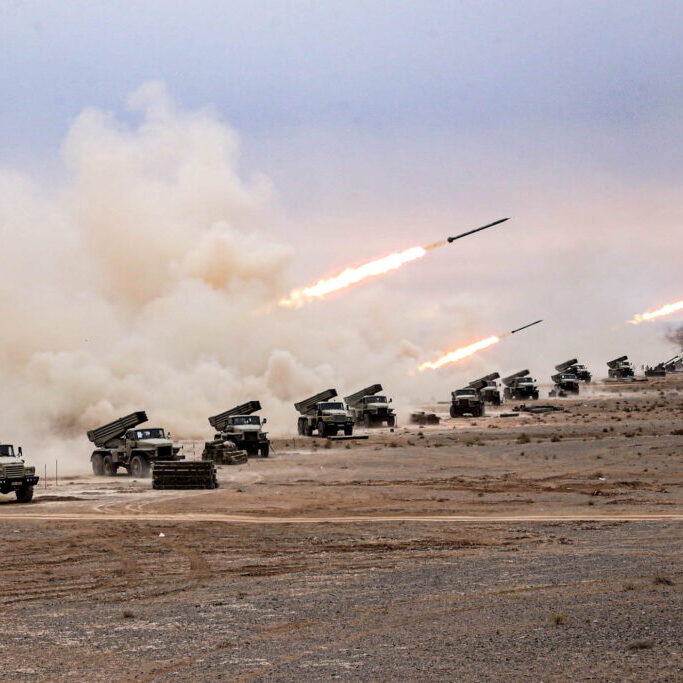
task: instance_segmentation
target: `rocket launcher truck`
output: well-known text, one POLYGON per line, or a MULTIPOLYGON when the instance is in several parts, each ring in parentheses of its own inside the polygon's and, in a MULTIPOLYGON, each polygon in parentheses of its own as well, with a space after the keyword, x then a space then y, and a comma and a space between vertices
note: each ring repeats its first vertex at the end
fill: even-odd
POLYGON ((607 361, 608 371, 608 377, 615 379, 623 379, 631 377, 635 375, 632 363, 628 360, 628 356, 624 355, 608 362, 607 361))
POLYGON ((567 394, 579 394, 579 380, 575 374, 567 372, 561 372, 556 374, 552 375, 551 379, 554 383, 554 387, 550 393, 550 398, 555 396, 562 397, 567 396, 567 394))
POLYGON ((262 409, 259 400, 253 400, 237 406, 218 415, 209 418, 209 423, 217 432, 214 438, 213 444, 231 442, 240 450, 246 451, 248 455, 260 455, 264 457, 269 457, 270 442, 266 432, 262 432, 262 426, 268 421, 254 414, 262 409))
POLYGON ((368 428, 375 426, 382 426, 385 422, 388 427, 394 427, 396 421, 395 412, 388 406, 392 399, 377 394, 383 390, 381 384, 374 384, 344 398, 348 406, 349 411, 355 423, 361 423, 368 428))
POLYGON ((577 379, 587 383, 591 383, 592 375, 585 365, 579 364, 577 359, 571 359, 555 366, 555 370, 559 373, 567 373, 576 375, 577 379))
POLYGON ((475 389, 479 394, 484 403, 488 403, 499 406, 502 402, 499 387, 496 381, 501 375, 497 373, 492 373, 469 383, 468 387, 475 389))
POLYGON ((343 402, 330 400, 337 396, 337 390, 329 389, 294 404, 295 408, 300 414, 297 424, 298 434, 304 436, 313 436, 315 431, 319 437, 335 436, 339 430, 343 430, 345 436, 349 436, 353 434, 354 421, 343 402))
POLYGON ((537 400, 539 396, 539 391, 535 381, 531 376, 527 368, 502 379, 502 381, 505 386, 504 393, 504 397, 509 400, 526 399, 530 399, 537 400))
POLYGON ((179 447, 174 446, 163 428, 137 428, 148 420, 145 411, 138 411, 125 416, 96 429, 87 432, 88 438, 96 447, 91 456, 91 463, 94 475, 115 476, 118 469, 122 468, 135 478, 149 477, 152 464, 158 461, 176 461, 185 459, 179 452, 179 447))

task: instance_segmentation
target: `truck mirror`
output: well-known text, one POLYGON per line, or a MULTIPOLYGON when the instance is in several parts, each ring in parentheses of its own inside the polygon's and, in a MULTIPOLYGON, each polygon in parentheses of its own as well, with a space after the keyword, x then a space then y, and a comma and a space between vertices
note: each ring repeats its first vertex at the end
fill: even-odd
POLYGON ((267 422, 267 418, 265 418, 262 420, 262 424, 266 424, 267 422))
POLYGON ((392 403, 393 401, 393 399, 391 398, 389 398, 389 403, 392 403))
POLYGON ((23 456, 23 451, 21 446, 18 447, 18 452, 19 456, 23 456))

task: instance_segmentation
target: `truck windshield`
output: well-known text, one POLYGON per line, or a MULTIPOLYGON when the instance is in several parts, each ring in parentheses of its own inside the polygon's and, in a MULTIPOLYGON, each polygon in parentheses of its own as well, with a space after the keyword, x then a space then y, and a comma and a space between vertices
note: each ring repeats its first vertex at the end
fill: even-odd
POLYGON ((139 440, 144 439, 165 439, 166 435, 163 429, 159 428, 149 428, 151 429, 139 430, 135 430, 134 434, 134 438, 139 440))
POLYGON ((340 402, 326 402, 319 404, 319 409, 324 411, 329 410, 344 410, 344 404, 340 402))
POLYGON ((471 396, 476 395, 476 391, 473 389, 467 389, 463 390, 459 390, 455 392, 457 396, 471 396))
POLYGON ((14 450, 12 445, 0 445, 0 456, 14 457, 14 450))
POLYGON ((257 416, 240 416, 233 418, 232 423, 235 425, 260 425, 260 418, 257 416))
POLYGON ((371 397, 366 397, 366 402, 371 403, 385 403, 387 402, 387 398, 383 396, 369 396, 371 397))

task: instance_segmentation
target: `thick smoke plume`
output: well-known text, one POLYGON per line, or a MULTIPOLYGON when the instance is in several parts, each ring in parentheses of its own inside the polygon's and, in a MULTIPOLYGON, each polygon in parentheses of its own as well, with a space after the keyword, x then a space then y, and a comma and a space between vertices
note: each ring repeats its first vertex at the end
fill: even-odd
POLYGON ((168 428, 177 438, 206 438, 210 433, 207 417, 246 399, 260 398, 273 432, 291 432, 296 423, 292 402, 332 385, 343 394, 380 379, 397 394, 420 351, 412 336, 425 319, 425 311, 395 313, 380 283, 371 293, 355 293, 353 303, 338 300, 302 311, 279 310, 274 304, 293 284, 287 273, 295 250, 269 237, 269 222, 275 212, 271 186, 265 177, 242 178, 238 170, 238 138, 212 111, 185 112, 177 109, 160 84, 142 86, 130 99, 130 106, 142 119, 134 129, 123 125, 114 116, 95 109, 83 111, 72 124, 62 148, 67 180, 57 189, 14 171, 0 170, 0 230, 4 251, 0 313, 5 324, 0 356, 3 383, 0 423, 0 440, 23 445, 31 460, 39 464, 59 458, 62 471, 87 469, 90 448, 84 432, 131 410, 146 409, 151 423, 168 428))

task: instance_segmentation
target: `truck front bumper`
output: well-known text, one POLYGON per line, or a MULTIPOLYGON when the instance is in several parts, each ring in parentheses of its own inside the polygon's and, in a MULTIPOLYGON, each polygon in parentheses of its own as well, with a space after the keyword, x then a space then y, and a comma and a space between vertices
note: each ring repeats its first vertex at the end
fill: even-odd
POLYGON ((19 479, 13 478, 0 478, 0 493, 4 494, 22 487, 29 486, 33 486, 38 485, 39 477, 35 475, 28 475, 19 479))

